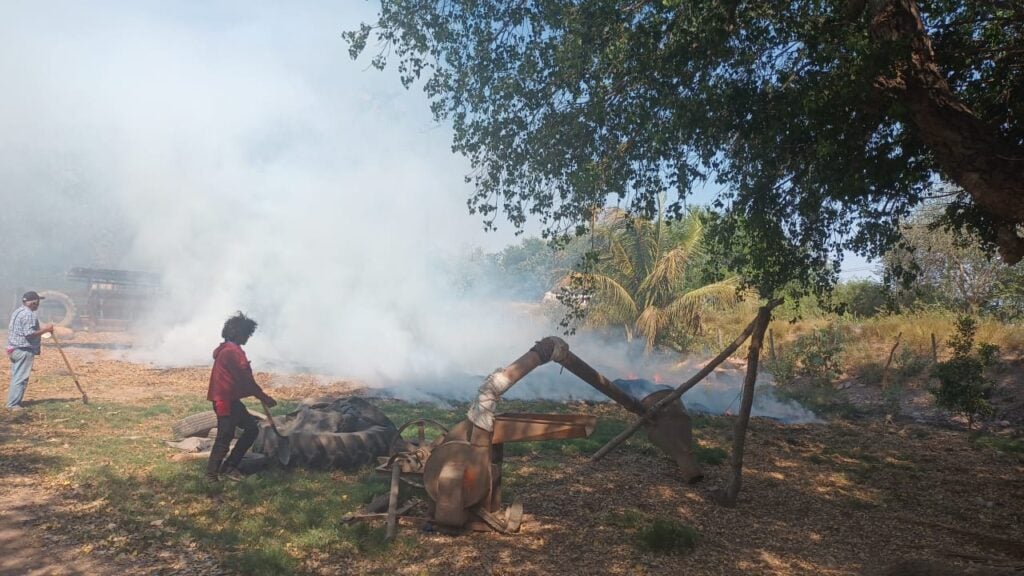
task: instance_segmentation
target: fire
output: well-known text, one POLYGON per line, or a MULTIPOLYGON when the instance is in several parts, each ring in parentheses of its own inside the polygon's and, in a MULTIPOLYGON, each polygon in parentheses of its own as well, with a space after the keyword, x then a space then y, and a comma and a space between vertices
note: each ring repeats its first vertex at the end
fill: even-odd
POLYGON ((653 381, 657 384, 661 384, 663 379, 660 373, 655 373, 653 376, 653 381))

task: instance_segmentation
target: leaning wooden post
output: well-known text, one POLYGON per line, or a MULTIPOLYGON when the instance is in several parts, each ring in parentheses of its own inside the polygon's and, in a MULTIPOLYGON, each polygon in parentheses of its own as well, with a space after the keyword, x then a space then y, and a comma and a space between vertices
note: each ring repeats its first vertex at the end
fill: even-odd
POLYGON ((769 359, 774 363, 777 359, 776 350, 774 341, 773 332, 770 328, 768 331, 769 345, 769 359))
POLYGON ((896 350, 899 346, 903 332, 900 332, 897 337, 889 353, 887 361, 884 366, 882 376, 882 387, 884 393, 888 388, 888 376, 890 367, 896 350))
POLYGON ((732 476, 720 500, 721 504, 728 507, 735 505, 742 482, 742 467, 745 439, 751 413, 760 354, 766 329, 771 318, 772 311, 779 301, 771 301, 759 309, 754 325, 748 356, 747 370, 743 385, 741 408, 734 430, 734 443, 731 458, 732 476))
POLYGON ((698 383, 741 346, 754 329, 757 319, 755 318, 733 342, 694 376, 682 384, 675 390, 655 404, 640 417, 634 424, 611 440, 591 457, 591 462, 595 463, 641 428, 645 423, 651 420, 666 406, 676 401, 687 391, 698 383))
POLYGON ((935 334, 931 333, 932 356, 933 360, 933 364, 937 364, 938 362, 937 342, 935 334))

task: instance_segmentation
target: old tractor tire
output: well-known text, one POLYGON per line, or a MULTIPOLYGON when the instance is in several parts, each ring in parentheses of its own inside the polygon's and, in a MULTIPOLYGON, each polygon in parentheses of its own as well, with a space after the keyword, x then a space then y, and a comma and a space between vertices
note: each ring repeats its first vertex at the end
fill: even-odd
POLYGON ((253 452, 247 452, 239 464, 238 469, 244 474, 252 474, 265 469, 269 463, 269 459, 264 454, 253 452))
POLYGON ((172 429, 175 438, 185 438, 193 436, 207 436, 210 430, 217 426, 217 417, 215 412, 212 410, 191 415, 173 424, 172 429))
MULTIPOLYGON (((364 399, 357 397, 328 397, 304 402, 293 412, 277 419, 278 426, 288 439, 289 451, 288 459, 292 465, 311 468, 352 470, 375 462, 379 456, 387 456, 397 429, 384 413, 364 399)), ((281 446, 278 436, 263 426, 252 450, 266 454, 273 460, 281 446)))
POLYGON ((47 321, 61 327, 70 328, 77 316, 77 309, 72 299, 67 295, 59 291, 45 290, 39 293, 42 298, 45 299, 45 308, 41 311, 43 316, 47 321), (63 307, 63 316, 54 310, 55 306, 63 307))

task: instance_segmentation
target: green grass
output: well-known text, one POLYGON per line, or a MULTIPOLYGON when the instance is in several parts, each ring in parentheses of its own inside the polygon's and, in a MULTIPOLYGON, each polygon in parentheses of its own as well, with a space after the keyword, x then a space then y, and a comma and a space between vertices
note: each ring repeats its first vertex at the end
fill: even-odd
MULTIPOLYGON (((48 474, 72 485, 82 501, 99 507, 102 527, 115 526, 108 535, 102 531, 96 535, 117 552, 131 553, 146 544, 170 540, 203 542, 204 549, 220 551, 222 561, 235 564, 245 574, 283 574, 299 572, 310 557, 327 554, 332 558, 375 557, 386 554, 389 561, 415 548, 414 537, 385 543, 383 523, 341 523, 341 518, 387 490, 389 481, 368 468, 355 472, 269 469, 240 483, 209 483, 202 478, 206 460, 171 461, 176 452, 163 444, 171 436, 171 425, 184 416, 209 409, 208 402, 174 397, 145 407, 113 403, 43 402, 34 406, 30 416, 44 430, 43 437, 60 436, 62 443, 55 451, 49 443, 38 444, 48 449, 48 474)), ((528 482, 532 469, 558 469, 570 458, 587 458, 633 422, 634 416, 623 412, 621 418, 601 416, 590 438, 505 444, 506 492, 510 498, 519 483, 528 482)), ((628 512, 617 520, 609 516, 608 523, 623 523, 637 533, 640 544, 658 552, 676 554, 692 546, 692 535, 680 526, 628 512)), ((378 400, 377 404, 397 425, 419 418, 434 419, 448 428, 463 419, 467 404, 449 407, 378 400)), ((695 434, 702 439, 695 456, 702 464, 715 465, 724 461, 727 452, 716 445, 721 419, 703 416, 694 418, 695 434)), ((572 407, 562 403, 509 401, 501 407, 508 412, 567 413, 572 407)), ((630 438, 619 450, 662 456, 641 431, 630 438)), ((294 409, 294 403, 282 403, 273 411, 282 414, 294 409)), ((403 494, 426 498, 422 491, 403 486, 403 494)), ((406 435, 416 436, 415 426, 406 435)))
POLYGON ((1006 454, 1024 457, 1024 437, 1018 436, 1011 437, 1005 436, 999 436, 986 434, 976 436, 972 440, 975 445, 995 450, 1006 454))
POLYGON ((619 511, 611 511, 602 515, 601 520, 602 524, 618 528, 633 529, 639 528, 647 519, 647 515, 635 509, 628 509, 619 511))
POLYGON ((675 520, 658 518, 649 524, 640 528, 637 534, 637 539, 641 548, 656 553, 674 555, 687 555, 695 549, 699 540, 699 535, 696 529, 675 520))

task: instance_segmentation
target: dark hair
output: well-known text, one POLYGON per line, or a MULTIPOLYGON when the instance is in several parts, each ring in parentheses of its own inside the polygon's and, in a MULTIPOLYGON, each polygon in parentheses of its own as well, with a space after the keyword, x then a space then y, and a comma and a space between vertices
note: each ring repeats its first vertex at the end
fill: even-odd
POLYGON ((257 328, 257 322, 246 316, 240 310, 236 315, 231 317, 225 321, 221 335, 225 339, 237 343, 245 343, 257 328))

